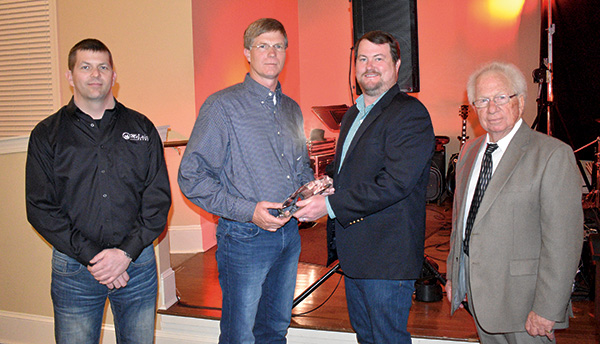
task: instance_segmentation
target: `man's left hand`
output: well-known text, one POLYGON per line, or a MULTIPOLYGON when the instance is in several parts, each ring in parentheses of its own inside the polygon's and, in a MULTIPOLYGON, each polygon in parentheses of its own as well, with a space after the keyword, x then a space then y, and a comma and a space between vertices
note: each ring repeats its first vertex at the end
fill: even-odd
POLYGON ((296 211, 293 215, 295 217, 301 222, 306 222, 315 221, 323 216, 327 215, 327 210, 325 198, 323 195, 316 195, 304 200, 299 200, 296 204, 300 209, 296 211))
POLYGON ((129 276, 126 270, 122 275, 118 277, 111 283, 106 284, 106 286, 110 289, 118 289, 126 286, 129 279, 129 276))
POLYGON ((549 320, 544 318, 532 311, 528 315, 526 322, 525 327, 528 333, 532 336, 547 336, 551 340, 555 339, 553 327, 556 321, 549 320))
POLYGON ((111 249, 106 249, 97 254, 90 262, 88 269, 95 279, 99 281, 101 284, 109 286, 118 287, 117 285, 124 287, 123 282, 126 286, 127 280, 122 275, 127 269, 131 261, 131 259, 125 255, 125 252, 116 248, 111 249), (116 284, 112 283, 120 277, 116 284))

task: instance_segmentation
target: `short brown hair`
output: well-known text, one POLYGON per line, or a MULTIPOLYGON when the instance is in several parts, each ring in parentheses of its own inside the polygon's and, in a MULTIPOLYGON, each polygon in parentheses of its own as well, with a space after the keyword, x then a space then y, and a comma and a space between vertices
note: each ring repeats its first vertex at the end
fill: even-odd
POLYGON ((285 46, 287 49, 288 43, 287 35, 284 27, 282 23, 275 19, 271 18, 262 18, 255 21, 248 26, 244 33, 244 48, 250 50, 251 47, 255 38, 263 34, 268 32, 272 32, 276 31, 281 33, 284 37, 285 46))
POLYGON ((399 44, 395 38, 390 34, 386 32, 377 30, 365 33, 356 43, 354 48, 355 56, 355 61, 358 56, 358 48, 361 41, 366 39, 372 43, 377 44, 388 44, 390 48, 391 56, 395 64, 400 58, 400 49, 399 44))
POLYGON ((97 52, 107 52, 109 57, 109 63, 112 69, 113 67, 114 69, 112 55, 110 51, 106 45, 100 41, 96 39, 91 38, 87 38, 79 42, 72 47, 69 53, 68 58, 68 68, 72 72, 76 62, 77 56, 77 52, 81 50, 85 50, 97 52))

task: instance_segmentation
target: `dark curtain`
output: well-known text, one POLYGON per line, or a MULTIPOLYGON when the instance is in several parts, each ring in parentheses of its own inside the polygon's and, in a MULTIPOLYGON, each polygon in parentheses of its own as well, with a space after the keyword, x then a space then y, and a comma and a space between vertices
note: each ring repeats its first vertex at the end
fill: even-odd
MULTIPOLYGON (((552 0, 552 21, 555 25, 555 32, 552 38, 553 66, 553 89, 554 101, 548 106, 546 97, 547 85, 544 81, 540 82, 540 96, 538 103, 537 130, 547 133, 547 115, 549 106, 550 112, 552 135, 570 145, 576 150, 596 139, 600 133, 600 0, 552 0)), ((548 0, 542 0, 542 15, 540 57, 540 66, 544 66, 543 60, 548 58, 548 0)), ((592 161, 597 144, 581 151, 576 157, 592 161)))

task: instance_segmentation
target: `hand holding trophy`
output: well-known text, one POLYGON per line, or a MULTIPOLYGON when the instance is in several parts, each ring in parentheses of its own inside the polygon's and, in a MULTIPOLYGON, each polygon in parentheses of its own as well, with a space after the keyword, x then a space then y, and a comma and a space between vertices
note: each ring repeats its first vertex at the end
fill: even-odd
POLYGON ((309 182, 301 186, 284 201, 282 208, 278 209, 279 216, 290 216, 300 208, 295 204, 300 200, 305 200, 313 196, 322 194, 325 195, 333 194, 333 188, 331 188, 333 181, 330 177, 326 176, 309 182))

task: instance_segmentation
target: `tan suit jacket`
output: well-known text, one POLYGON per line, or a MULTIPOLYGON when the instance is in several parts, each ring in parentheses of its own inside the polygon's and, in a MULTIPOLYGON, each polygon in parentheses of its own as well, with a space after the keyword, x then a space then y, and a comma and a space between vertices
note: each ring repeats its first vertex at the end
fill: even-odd
MULTIPOLYGON (((529 312, 533 311, 543 317, 557 322, 555 329, 568 326, 567 310, 570 304, 570 295, 581 252, 583 236, 583 221, 581 180, 571 148, 560 141, 531 129, 523 122, 510 143, 491 179, 483 198, 473 227, 470 241, 469 266, 470 281, 466 281, 471 291, 469 303, 480 326, 489 333, 525 332, 525 323, 529 312)), ((457 164, 456 187, 453 212, 453 229, 448 260, 448 279, 452 282, 453 314, 463 297, 456 286, 462 242, 465 212, 465 198, 469 180, 477 154, 485 140, 485 135, 467 143, 462 150, 457 164)))

